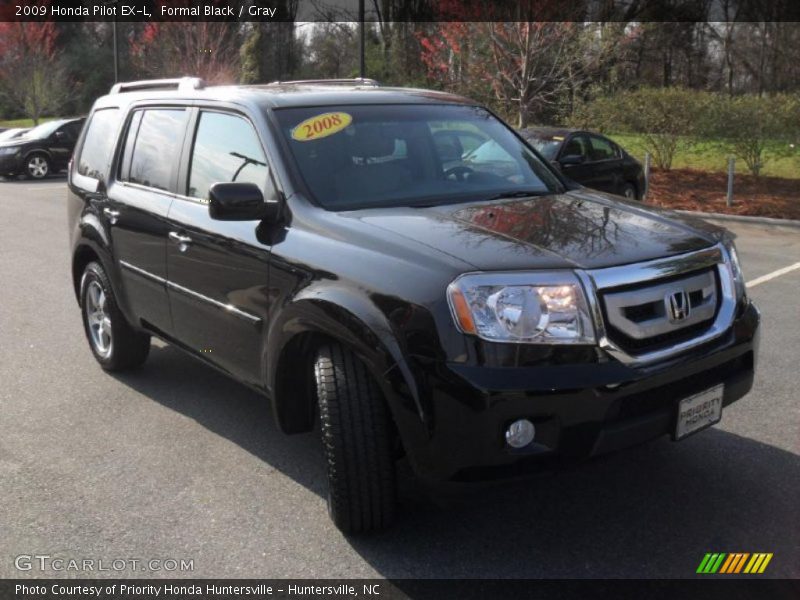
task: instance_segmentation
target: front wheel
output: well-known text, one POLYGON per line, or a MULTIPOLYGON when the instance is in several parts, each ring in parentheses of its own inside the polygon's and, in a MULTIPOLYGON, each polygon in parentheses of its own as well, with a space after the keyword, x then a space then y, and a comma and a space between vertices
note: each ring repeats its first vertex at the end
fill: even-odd
POLYGON ((150 336, 132 328, 119 308, 108 278, 102 266, 97 262, 91 262, 86 266, 81 280, 80 295, 83 322, 85 333, 94 357, 104 370, 117 371, 139 366, 147 359, 150 347, 150 336))
POLYGON ((27 176, 33 179, 43 179, 50 173, 51 169, 50 161, 48 160, 47 156, 41 153, 34 153, 27 158, 26 165, 26 172, 27 176))
POLYGON ((314 369, 320 413, 321 430, 329 484, 328 505, 330 516, 338 528, 345 533, 354 534, 385 528, 393 521, 395 509, 395 468, 392 453, 392 429, 386 404, 376 384, 361 361, 350 351, 339 344, 333 343, 320 348, 314 364, 314 369))

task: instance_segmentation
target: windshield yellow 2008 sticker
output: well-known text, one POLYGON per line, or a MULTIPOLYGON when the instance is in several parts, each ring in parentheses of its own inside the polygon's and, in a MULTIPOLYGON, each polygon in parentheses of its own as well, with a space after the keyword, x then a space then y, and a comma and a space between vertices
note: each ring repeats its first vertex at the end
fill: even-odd
POLYGON ((352 122, 352 118, 350 114, 342 112, 331 112, 318 115, 305 120, 299 124, 292 130, 291 137, 297 141, 309 141, 323 138, 336 133, 344 129, 352 122))

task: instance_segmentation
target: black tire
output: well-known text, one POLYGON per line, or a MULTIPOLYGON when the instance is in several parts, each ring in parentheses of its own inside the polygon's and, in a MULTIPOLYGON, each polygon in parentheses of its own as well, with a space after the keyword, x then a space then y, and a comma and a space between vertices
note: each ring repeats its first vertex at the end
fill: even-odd
POLYGON ((639 200, 639 196, 637 191, 636 186, 630 183, 625 183, 620 191, 620 195, 630 200, 639 200))
POLYGON ((314 366, 320 412, 320 423, 329 484, 328 509, 333 522, 345 534, 363 533, 387 527, 394 519, 396 500, 395 464, 392 454, 392 429, 386 404, 376 384, 361 361, 350 351, 333 342, 320 348, 314 366))
POLYGON ((95 358, 102 368, 108 371, 120 371, 137 367, 144 363, 150 351, 150 336, 132 328, 119 308, 112 288, 102 265, 97 262, 91 262, 86 267, 82 276, 80 287, 80 302, 82 319, 89 346, 95 358), (110 330, 109 343, 105 346, 97 341, 100 337, 95 328, 98 322, 89 320, 100 314, 91 309, 97 304, 90 295, 101 290, 104 297, 102 314, 107 315, 108 323, 104 326, 104 330, 110 330))
POLYGON ((27 178, 32 179, 45 179, 52 171, 52 165, 47 155, 41 152, 34 152, 25 158, 25 173, 27 178))

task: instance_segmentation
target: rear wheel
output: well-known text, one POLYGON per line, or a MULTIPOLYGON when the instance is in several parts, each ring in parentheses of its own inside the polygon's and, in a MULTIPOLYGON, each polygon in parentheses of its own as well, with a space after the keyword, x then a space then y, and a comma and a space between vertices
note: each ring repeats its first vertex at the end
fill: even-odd
POLYGON ((633 200, 637 200, 638 196, 636 188, 632 183, 627 183, 622 186, 621 195, 629 199, 633 200))
POLYGON ((115 371, 131 368, 141 365, 148 357, 150 346, 150 336, 137 331, 131 327, 120 310, 107 276, 102 266, 97 262, 91 262, 86 266, 81 281, 80 294, 83 324, 87 339, 94 356, 103 369, 115 371))
POLYGON ((26 159, 26 174, 33 179, 43 179, 50 173, 51 169, 50 162, 45 154, 39 153, 33 153, 26 159))
POLYGON ((320 413, 321 430, 329 484, 328 507, 331 518, 340 530, 349 534, 361 533, 386 527, 393 521, 395 510, 395 469, 392 451, 392 429, 386 404, 376 384, 361 361, 350 351, 339 344, 333 343, 321 347, 315 361, 314 368, 320 413))

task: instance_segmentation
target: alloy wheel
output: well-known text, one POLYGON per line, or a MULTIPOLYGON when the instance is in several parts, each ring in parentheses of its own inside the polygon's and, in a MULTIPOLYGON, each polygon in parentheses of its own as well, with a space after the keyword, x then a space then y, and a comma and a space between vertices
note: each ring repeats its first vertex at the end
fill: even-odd
POLYGON ((95 350, 101 357, 106 358, 110 355, 113 342, 111 320, 107 308, 107 296, 97 281, 91 281, 88 285, 84 310, 90 332, 91 341, 95 350))
POLYGON ((27 168, 30 176, 39 179, 44 177, 48 174, 49 166, 47 160, 43 157, 38 155, 31 158, 28 162, 27 168))

